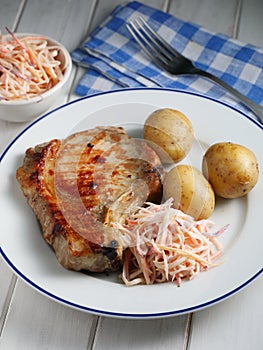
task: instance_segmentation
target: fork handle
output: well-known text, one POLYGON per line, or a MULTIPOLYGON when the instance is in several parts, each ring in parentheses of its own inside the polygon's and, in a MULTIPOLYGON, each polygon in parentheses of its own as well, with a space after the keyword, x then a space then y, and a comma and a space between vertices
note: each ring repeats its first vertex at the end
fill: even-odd
POLYGON ((244 95, 240 93, 240 92, 229 85, 222 80, 208 72, 198 69, 194 72, 197 74, 209 79, 213 81, 224 88, 226 90, 236 97, 246 106, 254 113, 259 121, 263 124, 263 107, 254 102, 250 99, 244 95))

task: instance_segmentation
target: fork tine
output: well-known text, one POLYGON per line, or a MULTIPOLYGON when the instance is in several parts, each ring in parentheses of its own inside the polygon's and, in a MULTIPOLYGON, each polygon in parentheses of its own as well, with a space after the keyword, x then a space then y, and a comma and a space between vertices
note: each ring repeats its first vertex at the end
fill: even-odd
POLYGON ((148 37, 152 39, 160 51, 170 59, 171 59, 175 56, 180 57, 184 57, 183 55, 176 50, 170 45, 169 45, 167 41, 162 38, 142 17, 138 17, 138 21, 142 30, 143 30, 145 34, 146 32, 148 37))
POLYGON ((127 27, 129 31, 133 37, 140 46, 145 53, 158 65, 162 66, 164 69, 168 63, 167 58, 160 56, 158 50, 152 45, 152 41, 149 41, 149 39, 143 35, 141 31, 140 32, 140 27, 137 22, 133 21, 132 21, 127 24, 127 27))
POLYGON ((157 57, 162 60, 165 64, 168 64, 171 58, 164 48, 159 45, 159 44, 151 34, 148 30, 143 21, 141 17, 139 17, 132 22, 133 28, 136 28, 137 33, 144 45, 143 44, 144 48, 146 43, 147 48, 150 49, 152 56, 157 57))

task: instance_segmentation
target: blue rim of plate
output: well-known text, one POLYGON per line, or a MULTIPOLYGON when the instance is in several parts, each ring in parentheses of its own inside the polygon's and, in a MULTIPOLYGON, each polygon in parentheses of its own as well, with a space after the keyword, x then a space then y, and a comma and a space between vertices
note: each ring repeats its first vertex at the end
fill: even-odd
POLYGON ((15 267, 12 263, 4 253, 0 247, 0 253, 8 264, 14 271, 17 275, 23 279, 26 283, 30 285, 41 293, 56 301, 69 306, 73 308, 91 313, 96 315, 120 318, 132 318, 137 319, 144 318, 142 319, 153 318, 161 318, 175 316, 193 312, 216 304, 226 299, 235 294, 247 286, 258 277, 263 273, 263 268, 256 273, 250 278, 245 282, 236 288, 225 294, 219 297, 198 305, 183 309, 180 309, 166 312, 141 314, 122 313, 95 309, 80 305, 76 303, 73 303, 53 294, 42 288, 29 279, 15 267))
MULTIPOLYGON (((0 246, 0 254, 6 262, 16 274, 28 284, 41 293, 54 300, 63 304, 79 310, 102 316, 121 318, 148 319, 169 317, 193 312, 216 304, 226 299, 240 291, 246 287, 263 273, 263 268, 258 271, 243 283, 230 291, 218 297, 207 302, 192 306, 188 308, 181 309, 164 312, 140 314, 134 313, 124 313, 95 309, 75 303, 69 301, 49 292, 32 281, 17 268, 10 260, 0 246)), ((102 92, 88 96, 82 97, 62 105, 54 109, 43 115, 31 123, 16 136, 10 143, 3 152, 0 158, 0 163, 12 146, 25 132, 41 120, 45 118, 59 110, 83 100, 92 98, 106 94, 113 94, 136 90, 151 91, 157 90, 173 92, 191 95, 203 98, 225 106, 233 110, 238 112, 255 124, 263 131, 263 126, 259 122, 238 109, 224 102, 216 100, 212 97, 193 92, 181 90, 164 88, 129 88, 125 89, 102 92)))

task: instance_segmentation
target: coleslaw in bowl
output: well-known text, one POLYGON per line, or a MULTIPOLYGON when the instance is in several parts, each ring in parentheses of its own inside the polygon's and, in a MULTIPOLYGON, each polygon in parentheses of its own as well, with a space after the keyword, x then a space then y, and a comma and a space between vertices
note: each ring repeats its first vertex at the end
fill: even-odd
POLYGON ((11 32, 7 35, 0 36, 0 119, 13 122, 23 122, 32 120, 45 112, 54 105, 65 86, 68 83, 72 67, 72 63, 70 55, 66 48, 59 42, 47 36, 36 34, 23 33, 15 34, 11 32))

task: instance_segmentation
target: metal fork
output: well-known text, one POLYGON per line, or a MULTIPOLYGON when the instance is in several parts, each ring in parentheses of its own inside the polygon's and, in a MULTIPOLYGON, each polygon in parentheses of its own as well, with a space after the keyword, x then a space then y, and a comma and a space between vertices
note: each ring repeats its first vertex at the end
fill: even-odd
POLYGON ((199 75, 209 79, 218 84, 238 99, 253 112, 259 121, 263 124, 263 107, 253 101, 217 77, 203 70, 196 68, 190 60, 177 51, 171 46, 157 33, 151 28, 141 16, 127 23, 127 28, 133 37, 147 55, 159 66, 170 73, 176 75, 190 74, 199 75))

